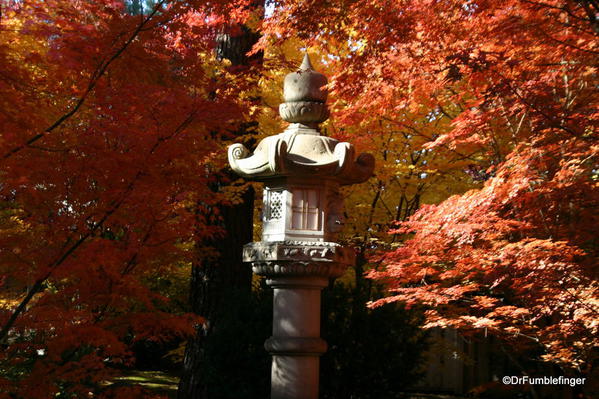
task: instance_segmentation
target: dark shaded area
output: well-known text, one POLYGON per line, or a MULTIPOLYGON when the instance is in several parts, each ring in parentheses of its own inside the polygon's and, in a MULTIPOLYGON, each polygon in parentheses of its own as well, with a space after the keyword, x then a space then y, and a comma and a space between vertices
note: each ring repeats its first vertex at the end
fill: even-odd
POLYGON ((177 364, 175 363, 167 356, 168 352, 176 349, 180 343, 177 339, 169 342, 160 342, 148 340, 142 340, 134 343, 132 347, 135 359, 135 368, 139 370, 165 370, 172 371, 177 368, 177 364))
POLYGON ((265 340, 271 334, 272 290, 267 288, 254 292, 249 298, 244 295, 232 296, 228 300, 229 309, 219 321, 220 328, 214 331, 203 349, 203 366, 200 371, 206 387, 204 393, 209 399, 257 398, 267 398, 270 390, 270 356, 264 349, 263 345, 265 340))
POLYGON ((329 345, 329 349, 321 359, 321 399, 348 398, 365 399, 398 398, 419 380, 422 375, 420 368, 423 353, 427 346, 427 336, 419 327, 422 319, 418 313, 408 311, 397 305, 389 305, 374 309, 368 309, 365 304, 381 293, 378 288, 358 275, 356 284, 350 287, 338 282, 323 292, 323 316, 322 335, 329 345))
POLYGON ((183 399, 217 398, 208 394, 215 389, 211 386, 210 369, 214 364, 222 361, 228 363, 230 368, 235 367, 236 358, 247 352, 243 345, 250 345, 237 323, 235 319, 247 314, 247 305, 252 303, 251 280, 251 268, 241 262, 242 246, 252 240, 253 191, 249 190, 243 195, 243 203, 236 205, 219 207, 220 225, 226 233, 222 236, 215 237, 209 242, 196 243, 197 259, 192 266, 190 298, 192 311, 206 319, 206 323, 198 328, 196 336, 188 341, 185 353, 183 372, 179 387, 178 398, 183 399), (240 351, 239 355, 223 352, 215 355, 213 348, 222 340, 218 334, 237 334, 236 341, 240 351), (212 256, 207 255, 212 250, 212 256))

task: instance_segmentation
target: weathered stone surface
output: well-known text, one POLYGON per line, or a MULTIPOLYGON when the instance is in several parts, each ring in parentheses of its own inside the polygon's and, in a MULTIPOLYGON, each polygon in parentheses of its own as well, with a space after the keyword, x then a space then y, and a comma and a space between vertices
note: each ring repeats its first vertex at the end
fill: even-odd
POLYGON ((328 82, 326 77, 322 74, 315 71, 314 70, 307 52, 298 70, 287 75, 284 81, 284 96, 285 102, 308 101, 312 101, 324 103, 327 98, 327 90, 326 86, 328 82))
POLYGON ((326 352, 327 348, 327 343, 323 339, 316 337, 305 338, 291 337, 280 338, 274 337, 270 337, 264 344, 265 348, 269 353, 281 355, 298 353, 311 354, 321 354, 326 352))
POLYGON ((279 134, 267 137, 259 143, 253 154, 241 144, 234 144, 229 147, 228 154, 229 163, 234 171, 244 177, 256 180, 266 180, 286 176, 317 176, 334 179, 343 185, 360 183, 368 179, 372 174, 374 167, 374 157, 369 154, 361 154, 356 157, 354 148, 351 144, 320 135, 317 125, 327 119, 329 114, 326 104, 326 77, 313 69, 307 55, 298 71, 287 75, 284 85, 285 103, 280 104, 279 110, 283 119, 291 123, 285 131, 279 134))
POLYGON ((252 262, 252 271, 257 274, 269 277, 278 276, 319 276, 329 278, 336 278, 341 276, 347 268, 348 264, 308 262, 293 262, 252 262))
POLYGON ((291 262, 338 263, 346 266, 354 264, 354 250, 351 248, 344 247, 339 244, 331 242, 299 241, 292 241, 270 242, 261 241, 249 243, 244 246, 243 258, 244 262, 260 263, 269 262, 291 262))
POLYGON ((329 117, 329 113, 328 109, 324 103, 312 101, 298 101, 294 102, 286 102, 279 105, 279 112, 283 120, 292 123, 303 123, 308 124, 324 122, 329 117))
POLYGON ((353 145, 329 137, 321 136, 313 128, 300 124, 293 124, 289 130, 274 136, 270 136, 262 140, 251 156, 249 150, 239 143, 231 145, 228 150, 228 159, 233 170, 238 174, 244 177, 260 181, 266 181, 273 178, 285 176, 295 176, 328 177, 337 181, 343 185, 355 184, 365 181, 372 175, 374 168, 374 157, 370 154, 363 153, 356 157, 353 145))

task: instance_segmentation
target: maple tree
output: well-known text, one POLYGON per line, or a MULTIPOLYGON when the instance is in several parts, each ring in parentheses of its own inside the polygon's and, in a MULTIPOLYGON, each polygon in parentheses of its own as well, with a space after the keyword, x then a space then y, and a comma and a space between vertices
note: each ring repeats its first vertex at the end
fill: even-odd
POLYGON ((0 396, 32 398, 84 396, 105 397, 148 397, 137 389, 106 387, 106 381, 117 372, 113 366, 131 363, 130 343, 145 339, 158 341, 192 334, 200 318, 191 314, 174 314, 167 311, 168 297, 152 289, 151 280, 181 267, 192 255, 191 242, 223 233, 210 219, 219 216, 192 206, 200 201, 207 207, 228 200, 210 190, 211 170, 223 162, 213 156, 222 150, 222 141, 236 126, 243 113, 238 93, 244 85, 214 57, 215 39, 225 22, 242 22, 249 16, 244 3, 159 1, 139 15, 127 14, 124 2, 29 1, 2 4, 0 49, 1 159, 0 269, 2 273, 2 305, 0 315, 0 340, 4 348, 0 357, 0 396))
MULTIPOLYGON (((194 334, 199 317, 169 310, 167 293, 154 289, 156 276, 178 273, 192 262, 198 272, 219 262, 207 243, 226 250, 231 242, 222 228, 236 220, 247 185, 224 178, 223 138, 243 132, 248 142, 283 130, 276 118, 281 76, 296 66, 298 42, 322 54, 318 67, 330 77, 332 119, 324 127, 326 133, 377 154, 378 175, 362 188, 347 191, 349 215, 345 238, 358 244, 359 267, 374 265, 368 276, 387 285, 390 294, 371 306, 398 301, 426 309, 427 327, 448 326, 493 334, 521 349, 540 348, 542 359, 579 372, 591 372, 597 328, 596 236, 598 196, 597 183, 597 3, 590 0, 530 0, 278 1, 264 22, 256 21, 256 1, 166 1, 151 2, 28 0, 2 3, 0 18, 0 202, 0 270, 3 277, 0 316, 0 395, 38 398, 90 394, 100 397, 148 397, 137 389, 104 387, 117 365, 131 362, 130 343, 145 339, 159 340, 194 334), (244 45, 233 50, 222 45, 223 31, 236 37, 245 23, 264 34, 254 50, 265 50, 264 71, 259 71, 260 93, 253 91, 257 72, 219 59, 244 60, 244 45), (251 118, 259 124, 255 131, 239 123, 251 118), (404 222, 385 235, 393 220, 404 222), (217 212, 237 208, 227 217, 217 212), (257 112, 257 100, 267 106, 257 112)), ((193 310, 210 317, 224 310, 207 301, 193 310)), ((228 276, 240 286, 249 280, 248 273, 228 276)), ((207 283, 204 293, 211 298, 223 294, 207 283)), ((237 260, 233 259, 224 270, 234 274, 237 260)))
MULTIPOLYGON (((391 233, 405 240, 400 246, 370 259, 383 264, 369 272, 369 276, 387 284, 390 296, 372 303, 372 307, 395 301, 426 306, 427 326, 451 326, 495 335, 522 348, 533 346, 542 350, 540 359, 561 365, 567 371, 590 372, 595 355, 598 304, 596 275, 597 253, 596 229, 599 194, 597 188, 597 103, 598 7, 595 1, 495 1, 409 0, 397 2, 373 0, 366 2, 345 1, 321 2, 283 1, 264 25, 263 47, 267 47, 296 36, 329 55, 336 122, 348 130, 335 133, 341 137, 362 128, 366 135, 390 135, 396 141, 403 139, 415 144, 412 152, 389 158, 383 167, 392 168, 410 162, 409 154, 426 157, 433 153, 445 160, 440 172, 461 171, 475 189, 433 205, 424 206, 391 233)), ((411 172, 397 170, 400 181, 411 172)))

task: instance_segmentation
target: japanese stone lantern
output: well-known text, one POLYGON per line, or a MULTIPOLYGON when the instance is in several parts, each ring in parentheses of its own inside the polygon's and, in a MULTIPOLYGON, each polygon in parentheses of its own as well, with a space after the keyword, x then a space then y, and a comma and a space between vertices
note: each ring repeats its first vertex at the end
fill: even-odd
POLYGON ((262 139, 252 154, 241 144, 230 145, 228 152, 229 163, 234 171, 245 178, 264 182, 262 241, 244 245, 243 261, 251 263, 254 273, 265 276, 267 284, 274 289, 272 337, 265 342, 265 347, 273 356, 271 379, 271 399, 317 399, 318 395, 319 356, 326 352, 326 342, 320 338, 320 293, 329 281, 342 275, 346 268, 354 263, 354 250, 333 242, 343 225, 343 200, 339 192, 339 186, 363 182, 371 176, 374 168, 374 157, 367 153, 356 157, 353 145, 320 134, 318 124, 326 120, 329 114, 326 104, 326 76, 314 71, 307 53, 299 69, 287 75, 284 82, 284 101, 279 108, 280 116, 290 124, 284 132, 262 139))

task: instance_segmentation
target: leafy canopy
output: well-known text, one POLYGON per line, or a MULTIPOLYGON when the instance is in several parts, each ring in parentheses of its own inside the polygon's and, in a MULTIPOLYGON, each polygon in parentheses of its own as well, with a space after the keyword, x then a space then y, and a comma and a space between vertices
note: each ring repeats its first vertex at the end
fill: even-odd
MULTIPOLYGON (((582 370, 592 364, 594 342, 598 332, 596 267, 599 194, 598 185, 597 99, 598 12, 596 2, 559 0, 537 1, 498 1, 408 0, 395 2, 373 0, 365 1, 283 1, 264 25, 263 47, 275 45, 292 36, 331 55, 329 60, 337 121, 348 131, 363 135, 384 158, 372 187, 389 188, 386 175, 405 183, 413 178, 411 170, 423 167, 411 161, 432 156, 442 163, 430 168, 447 176, 463 170, 460 187, 467 188, 465 177, 477 188, 434 205, 423 206, 406 222, 391 230, 392 236, 402 238, 402 244, 371 259, 383 265, 370 271, 369 276, 387 284, 390 294, 371 306, 398 301, 427 308, 427 326, 454 326, 464 330, 487 331, 515 344, 514 348, 541 347, 543 360, 582 370), (407 140, 410 151, 402 155, 392 152, 396 143, 407 140)), ((391 216, 401 205, 396 196, 387 213, 391 216)), ((396 213, 395 220, 403 221, 405 213, 396 213)))

